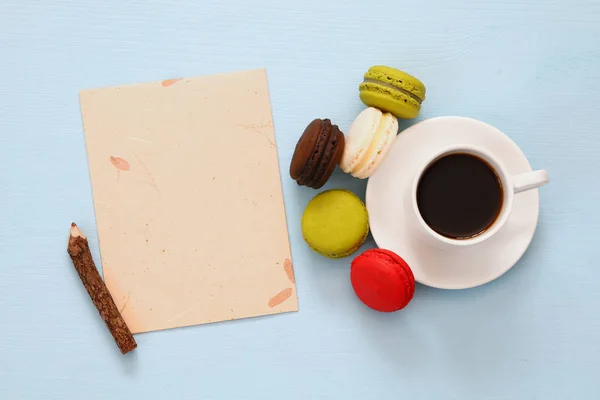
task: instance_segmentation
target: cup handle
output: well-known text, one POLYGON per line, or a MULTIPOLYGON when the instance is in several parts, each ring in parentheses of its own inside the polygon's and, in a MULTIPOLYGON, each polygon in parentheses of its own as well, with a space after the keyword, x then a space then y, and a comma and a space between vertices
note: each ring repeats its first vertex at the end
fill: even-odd
POLYGON ((541 187, 549 182, 549 178, 548 174, 546 170, 538 170, 535 171, 524 173, 513 177, 513 188, 515 194, 529 190, 541 187))

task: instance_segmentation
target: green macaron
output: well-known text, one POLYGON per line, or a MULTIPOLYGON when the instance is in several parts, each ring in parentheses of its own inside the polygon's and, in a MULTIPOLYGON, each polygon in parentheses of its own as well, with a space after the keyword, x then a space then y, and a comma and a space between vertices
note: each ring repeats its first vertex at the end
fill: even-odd
POLYGON ((386 112, 388 112, 399 118, 409 119, 414 118, 418 115, 421 108, 421 104, 425 99, 426 90, 424 85, 420 80, 409 74, 393 68, 384 66, 373 66, 365 73, 363 82, 359 86, 360 98, 363 103, 370 107, 374 107, 386 112))
POLYGON ((305 240, 310 247, 319 254, 331 258, 340 258, 348 256, 356 251, 364 243, 369 231, 368 214, 364 204, 357 196, 346 190, 334 189, 320 193, 309 202, 302 217, 302 233, 305 240))

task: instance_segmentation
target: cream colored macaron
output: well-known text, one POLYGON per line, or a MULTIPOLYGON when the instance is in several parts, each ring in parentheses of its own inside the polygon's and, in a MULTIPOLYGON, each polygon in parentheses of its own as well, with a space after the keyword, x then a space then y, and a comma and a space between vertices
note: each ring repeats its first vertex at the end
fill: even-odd
POLYGON ((364 179, 370 177, 375 171, 380 163, 384 158, 396 137, 398 132, 398 121, 391 113, 384 113, 376 108, 370 107, 363 110, 356 118, 351 125, 347 133, 345 143, 344 152, 339 165, 346 172, 357 178, 364 179))

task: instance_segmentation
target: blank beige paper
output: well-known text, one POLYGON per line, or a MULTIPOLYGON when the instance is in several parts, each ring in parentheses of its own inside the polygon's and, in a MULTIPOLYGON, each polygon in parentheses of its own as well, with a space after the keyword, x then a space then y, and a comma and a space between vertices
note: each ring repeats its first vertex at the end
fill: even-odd
POLYGON ((235 73, 81 91, 80 97, 105 281, 132 332, 136 333, 298 310, 266 74, 265 69, 235 73))

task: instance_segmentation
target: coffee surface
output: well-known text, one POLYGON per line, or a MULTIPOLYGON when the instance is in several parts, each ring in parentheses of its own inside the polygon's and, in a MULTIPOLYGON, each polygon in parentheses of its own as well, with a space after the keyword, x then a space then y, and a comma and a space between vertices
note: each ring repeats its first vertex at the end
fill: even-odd
POLYGON ((485 161, 471 154, 458 153, 444 156, 432 163, 424 172, 417 187, 417 204, 421 215, 424 220, 435 232, 446 237, 456 239, 468 239, 485 232, 494 222, 501 211, 503 200, 503 189, 499 178, 492 167, 485 161))

